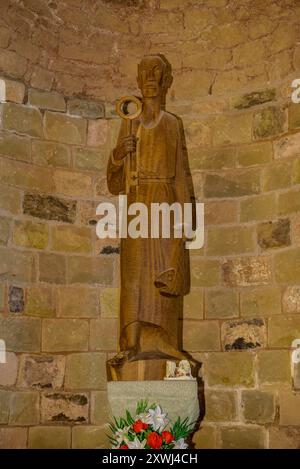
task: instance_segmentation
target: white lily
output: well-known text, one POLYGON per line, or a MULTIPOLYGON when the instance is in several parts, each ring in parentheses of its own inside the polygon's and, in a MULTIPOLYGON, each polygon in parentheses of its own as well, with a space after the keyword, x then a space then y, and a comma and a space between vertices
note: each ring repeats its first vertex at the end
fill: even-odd
POLYGON ((116 440, 120 443, 123 441, 127 441, 126 440, 128 436, 128 432, 130 428, 130 426, 128 426, 121 429, 119 428, 116 432, 114 436, 116 440))
POLYGON ((155 431, 159 431, 163 429, 167 424, 168 423, 168 419, 166 417, 167 413, 162 413, 162 410, 160 406, 158 406, 154 409, 149 409, 148 414, 147 422, 145 423, 148 423, 153 426, 153 427, 155 431))
POLYGON ((188 448, 188 445, 185 443, 184 438, 180 438, 180 439, 176 441, 174 446, 173 449, 184 449, 188 448))
POLYGON ((144 448, 146 444, 146 440, 144 440, 141 442, 139 441, 137 437, 135 437, 133 441, 127 441, 127 445, 129 449, 144 449, 144 448))

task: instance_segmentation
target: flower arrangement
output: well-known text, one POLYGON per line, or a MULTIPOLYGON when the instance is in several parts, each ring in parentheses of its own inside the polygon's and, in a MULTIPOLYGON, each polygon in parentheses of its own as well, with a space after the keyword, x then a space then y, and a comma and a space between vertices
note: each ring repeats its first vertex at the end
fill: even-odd
POLYGON ((188 423, 188 418, 181 420, 179 416, 175 423, 167 428, 170 422, 167 417, 167 414, 163 413, 161 407, 155 403, 149 406, 147 400, 142 400, 137 403, 135 416, 133 417, 127 409, 126 412, 126 418, 122 418, 118 419, 114 417, 114 421, 109 426, 113 436, 108 436, 113 449, 187 449, 188 445, 185 440, 192 431, 195 423, 188 423))

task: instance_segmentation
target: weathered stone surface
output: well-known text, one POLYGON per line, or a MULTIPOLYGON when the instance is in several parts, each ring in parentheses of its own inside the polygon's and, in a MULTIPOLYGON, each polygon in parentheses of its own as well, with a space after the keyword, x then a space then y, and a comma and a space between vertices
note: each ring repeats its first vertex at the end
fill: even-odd
POLYGON ((111 421, 111 413, 107 397, 107 391, 92 391, 91 394, 91 423, 95 425, 104 425, 111 421))
POLYGON ((36 392, 23 392, 20 391, 12 393, 10 400, 10 404, 9 425, 35 425, 39 423, 39 394, 36 392))
POLYGON ((0 245, 7 245, 8 240, 10 235, 10 218, 0 217, 0 245))
POLYGON ((54 220, 63 221, 68 223, 72 223, 75 221, 76 211, 76 201, 70 201, 63 199, 51 196, 42 196, 42 195, 26 193, 24 196, 23 205, 23 209, 24 213, 40 218, 48 220, 54 220))
POLYGON ((33 137, 43 137, 42 117, 39 111, 36 109, 12 103, 6 103, 1 105, 2 109, 2 128, 7 130, 11 130, 19 133, 29 135, 33 137))
POLYGON ((5 211, 15 214, 19 213, 20 212, 21 202, 21 192, 17 189, 4 185, 6 184, 1 184, 0 189, 0 208, 5 211))
POLYGON ((5 86, 5 95, 1 101, 8 101, 20 104, 23 103, 25 92, 25 85, 22 83, 17 81, 11 80, 5 78, 1 78, 1 82, 4 82, 5 86))
POLYGON ((69 449, 71 445, 71 428, 67 427, 57 426, 40 426, 36 427, 29 427, 28 444, 28 449, 69 449))
POLYGON ((54 293, 52 287, 48 286, 33 285, 28 287, 26 291, 26 298, 25 313, 28 315, 43 317, 51 317, 55 316, 55 304, 54 293))
POLYGON ((213 351, 220 350, 220 336, 219 325, 217 321, 200 321, 186 320, 183 325, 183 346, 184 350, 191 352, 206 351, 213 351))
POLYGON ((242 398, 241 405, 243 413, 244 420, 249 423, 257 423, 264 424, 273 422, 275 417, 275 402, 273 393, 254 390, 246 390, 242 392, 242 398))
POLYGON ((25 449, 27 445, 27 428, 16 427, 12 428, 7 427, 5 428, 0 428, 0 449, 25 449))
POLYGON ((283 132, 286 128, 286 114, 283 109, 275 107, 269 107, 256 112, 253 118, 253 134, 255 139, 262 139, 277 135, 283 132))
POLYGON ((262 223, 258 225, 257 230, 258 243, 262 249, 266 249, 282 247, 287 246, 291 244, 290 233, 290 219, 280 219, 273 222, 268 222, 262 223))
POLYGON ((265 285, 270 283, 271 279, 271 265, 270 258, 266 257, 241 257, 243 258, 229 259, 222 264, 223 278, 226 285, 231 286, 265 285))
POLYGON ((269 102, 274 100, 276 96, 276 89, 265 89, 267 90, 257 91, 251 92, 237 98, 231 98, 231 104, 234 108, 239 109, 246 109, 250 107, 269 102))
POLYGON ((70 148, 63 144, 36 140, 32 142, 32 159, 35 164, 51 166, 60 167, 68 167, 70 160, 70 148))
POLYGON ((51 89, 54 78, 54 73, 48 70, 46 70, 40 67, 36 66, 33 71, 30 81, 32 87, 44 90, 48 90, 49 91, 51 89))
POLYGON ((184 297, 184 301, 183 316, 184 319, 196 319, 198 320, 203 318, 204 296, 203 290, 199 288, 192 288, 189 293, 189 294, 184 297))
POLYGON ((42 342, 43 351, 50 352, 82 351, 87 350, 88 346, 89 326, 88 321, 81 319, 60 319, 59 321, 55 319, 46 319, 43 321, 42 342))
POLYGON ((253 357, 252 353, 248 351, 240 352, 233 352, 211 353, 209 354, 206 366, 206 377, 209 386, 221 385, 226 386, 239 386, 237 385, 248 387, 253 386, 254 381, 253 372, 253 357))
POLYGON ((300 281, 300 249, 294 248, 296 249, 292 249, 278 253, 274 257, 274 264, 275 278, 278 283, 287 284, 298 284, 300 281))
POLYGON ((262 347, 266 347, 266 325, 264 320, 260 319, 251 319, 247 320, 245 319, 243 320, 239 320, 224 322, 221 329, 222 345, 225 350, 242 349, 249 349, 262 347))
POLYGON ((262 177, 262 188, 265 192, 284 188, 291 186, 291 179, 292 171, 291 167, 290 162, 279 162, 271 164, 271 166, 267 167, 263 170, 262 177))
POLYGON ((292 239, 292 243, 295 245, 300 246, 300 213, 298 214, 292 218, 291 223, 291 230, 292 234, 291 235, 292 239))
POLYGON ((244 114, 239 114, 221 115, 216 118, 213 123, 213 146, 221 145, 225 145, 241 143, 248 143, 251 141, 252 113, 242 113, 244 114))
POLYGON ((0 385, 1 386, 13 386, 15 383, 17 378, 18 370, 18 358, 16 354, 12 352, 8 352, 6 351, 5 357, 6 361, 5 363, 1 363, 0 385))
POLYGON ((5 307, 6 291, 5 285, 4 284, 0 284, 0 311, 4 311, 5 307))
POLYGON ((111 318, 103 318, 99 319, 91 320, 90 350, 102 351, 105 350, 112 351, 116 351, 117 347, 118 335, 117 336, 118 328, 118 320, 111 318))
POLYGON ((236 401, 237 397, 233 391, 213 390, 210 389, 205 392, 205 406, 206 410, 205 415, 205 420, 212 421, 232 421, 236 420, 237 416, 236 405, 236 401))
POLYGON ((39 280, 43 282, 56 283, 65 283, 66 279, 66 258, 60 255, 49 253, 39 253, 39 280))
POLYGON ((264 429, 258 426, 256 427, 247 427, 243 426, 229 427, 221 427, 221 431, 222 449, 261 449, 265 448, 265 433, 264 429))
POLYGON ((227 223, 232 223, 237 221, 237 214, 238 206, 236 200, 226 200, 224 201, 216 201, 206 202, 204 207, 205 215, 205 223, 208 227, 208 225, 213 225, 227 223))
POLYGON ((54 173, 54 178, 55 190, 57 193, 73 197, 87 197, 93 195, 93 188, 92 179, 90 175, 77 172, 62 170, 57 169, 54 173))
POLYGON ((8 424, 9 419, 10 407, 10 400, 12 393, 9 391, 0 389, 0 424, 8 424))
POLYGON ((100 119, 96 120, 91 120, 88 122, 88 126, 87 145, 90 146, 98 146, 105 145, 107 141, 108 133, 108 121, 105 119, 100 119))
POLYGON ((86 253, 92 253, 92 233, 90 227, 81 227, 69 225, 58 225, 52 227, 51 235, 52 241, 52 250, 57 251, 69 252, 86 253))
POLYGON ((0 323, 1 337, 5 342, 7 351, 18 352, 36 352, 40 350, 40 332, 40 320, 36 318, 24 318, 6 317, 8 318, 0 317, 0 323))
POLYGON ((120 292, 119 288, 101 288, 100 293, 100 305, 101 317, 106 318, 117 318, 119 310, 120 292))
POLYGON ((198 97, 207 96, 208 92, 213 80, 212 74, 211 72, 195 70, 186 70, 181 73, 175 76, 174 83, 172 89, 172 93, 175 99, 179 101, 191 101, 196 94, 198 97))
POLYGON ((244 253, 250 253, 255 251, 256 245, 254 238, 254 227, 234 226, 235 225, 228 227, 218 227, 210 228, 207 233, 206 252, 208 256, 221 256, 244 253))
POLYGON ((270 384, 291 383, 291 365, 290 352, 286 350, 262 350, 257 354, 258 366, 258 377, 259 383, 265 385, 270 384))
POLYGON ((299 428, 287 427, 271 427, 269 435, 269 449, 300 449, 300 432, 299 428))
POLYGON ((239 170, 232 173, 220 176, 216 174, 208 174, 205 179, 204 192, 205 197, 223 198, 226 197, 238 197, 248 195, 257 194, 260 189, 259 173, 255 170, 245 170, 243 171, 239 170))
POLYGON ((275 159, 282 159, 292 157, 299 157, 300 155, 299 144, 300 146, 300 134, 296 133, 288 136, 283 137, 277 141, 276 140, 273 144, 274 148, 274 155, 275 159))
POLYGON ((239 302, 238 293, 230 289, 220 289, 216 290, 207 290, 205 293, 205 318, 220 318, 233 317, 238 316, 239 312, 239 302))
POLYGON ((58 308, 58 316, 63 317, 68 317, 72 318, 81 317, 97 317, 99 314, 99 303, 98 292, 96 288, 85 286, 80 285, 72 287, 74 286, 59 287, 57 292, 58 308))
POLYGON ((89 426, 79 426, 73 427, 72 432, 72 448, 77 449, 93 449, 98 448, 107 449, 111 447, 111 446, 107 437, 108 430, 106 425, 101 427, 88 425, 89 426))
POLYGON ((1 281, 8 280, 12 282, 29 282, 33 281, 34 275, 34 258, 31 252, 24 252, 10 249, 6 247, 0 250, 0 277, 1 281))
POLYGON ((25 137, 18 136, 14 134, 4 133, 0 133, 0 155, 8 156, 17 160, 26 161, 30 161, 30 157, 31 151, 30 146, 30 142, 29 138, 25 137))
POLYGON ((103 118, 105 114, 105 107, 104 103, 98 103, 94 101, 87 101, 76 98, 68 99, 68 110, 69 114, 79 116, 90 119, 96 119, 103 118))
POLYGON ((89 419, 89 403, 87 394, 60 393, 56 392, 57 393, 46 393, 41 395, 41 420, 45 423, 49 422, 80 423, 87 423, 89 419))
POLYGON ((292 168, 292 184, 295 185, 300 184, 300 158, 297 158, 297 159, 293 161, 292 168))
POLYGON ((241 222, 245 222, 255 220, 267 220, 272 219, 276 217, 277 201, 275 193, 260 195, 241 200, 241 207, 240 218, 241 222))
POLYGON ((300 397, 299 393, 297 393, 290 391, 281 391, 279 394, 280 416, 280 425, 292 425, 299 426, 300 422, 300 397))
POLYGON ((48 109, 54 111, 65 111, 66 107, 64 98, 61 94, 54 92, 42 91, 34 89, 29 89, 28 94, 28 103, 33 106, 35 106, 41 109, 48 109))
POLYGON ((104 171, 107 163, 107 150, 105 149, 103 150, 87 148, 78 147, 73 150, 75 168, 82 170, 99 171, 104 171))
POLYGON ((86 140, 87 121, 83 119, 75 117, 71 117, 65 114, 46 111, 44 120, 45 130, 45 134, 47 139, 69 144, 85 144, 86 140))
POLYGON ((108 286, 112 284, 113 278, 113 263, 112 259, 102 256, 98 258, 77 256, 69 256, 67 260, 69 277, 68 279, 70 283, 88 283, 93 284, 95 283, 108 286))
POLYGON ((0 68, 6 71, 6 73, 17 78, 21 78, 24 74, 27 68, 27 61, 25 58, 21 57, 13 51, 7 50, 2 49, 0 59, 0 68))
POLYGON ((242 316, 252 316, 250 317, 269 316, 281 313, 281 289, 278 287, 263 287, 258 289, 241 291, 240 296, 240 304, 241 312, 242 316))
POLYGON ((295 103, 291 103, 289 107, 289 128, 291 129, 295 129, 300 127, 300 119, 299 106, 295 103))
POLYGON ((286 287, 286 288, 283 295, 282 301, 283 311, 287 313, 299 313, 300 311, 300 287, 298 286, 293 286, 291 287, 286 287))
POLYGON ((51 193, 54 189, 54 185, 52 173, 49 168, 41 167, 33 165, 29 165, 25 162, 17 161, 5 158, 0 158, 0 181, 6 184, 23 188, 31 191, 34 190, 51 193))
POLYGON ((48 244, 48 226, 44 223, 39 223, 31 221, 23 220, 16 220, 14 224, 13 237, 13 241, 15 245, 39 249, 45 249, 48 244))
POLYGON ((65 357, 61 355, 23 355, 21 359, 21 368, 19 386, 26 388, 49 389, 60 389, 63 385, 65 366, 65 357))
POLYGON ((267 142, 262 143, 248 145, 245 145, 238 148, 237 153, 237 160, 238 166, 244 167, 253 166, 269 163, 272 159, 272 148, 271 143, 267 142))
POLYGON ((65 388, 76 389, 87 389, 100 390, 105 388, 106 382, 106 353, 92 352, 94 353, 81 353, 69 354, 67 357, 65 383, 65 388))
POLYGON ((290 191, 278 194, 278 209, 279 215, 284 215, 295 212, 299 212, 300 210, 300 191, 299 189, 295 189, 290 191))
POLYGON ((191 278, 192 286, 196 287, 207 286, 214 286, 219 284, 220 280, 220 265, 218 261, 209 259, 200 258, 195 256, 191 258, 191 278))
POLYGON ((217 448, 217 432, 215 427, 202 424, 198 431, 193 435, 193 442, 195 445, 195 449, 213 449, 217 448))
POLYGON ((8 299, 9 311, 12 313, 22 313, 24 310, 24 293, 23 288, 15 286, 10 286, 9 289, 8 295, 8 299))
POLYGON ((296 315, 297 316, 276 316, 269 319, 269 323, 268 340, 269 347, 280 348, 291 347, 293 340, 300 338, 300 317, 296 315))

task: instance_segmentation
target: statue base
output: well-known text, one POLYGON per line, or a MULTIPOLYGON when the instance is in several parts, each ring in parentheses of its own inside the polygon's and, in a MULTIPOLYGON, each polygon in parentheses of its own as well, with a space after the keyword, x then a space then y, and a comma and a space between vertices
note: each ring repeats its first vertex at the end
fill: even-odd
POLYGON ((167 413, 169 419, 173 424, 179 416, 182 419, 188 418, 190 422, 197 422, 199 415, 199 407, 198 384, 197 380, 178 380, 135 381, 112 381, 107 383, 108 397, 112 415, 118 418, 125 415, 127 409, 135 416, 137 402, 141 400, 148 400, 149 405, 155 403, 161 407, 164 413, 167 413))

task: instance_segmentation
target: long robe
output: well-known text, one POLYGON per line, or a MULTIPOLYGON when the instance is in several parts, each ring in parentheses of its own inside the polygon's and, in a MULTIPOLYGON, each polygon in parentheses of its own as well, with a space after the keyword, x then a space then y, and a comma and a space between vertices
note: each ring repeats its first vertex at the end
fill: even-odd
MULTIPOLYGON (((135 321, 142 321, 162 327, 169 335, 171 344, 179 350, 180 344, 180 333, 179 320, 182 316, 183 302, 183 296, 188 293, 190 284, 189 261, 188 251, 184 247, 183 239, 174 237, 167 238, 139 238, 133 239, 129 237, 121 239, 121 251, 120 335, 127 325, 135 321)), ((150 214, 152 202, 160 203, 165 202, 169 203, 178 202, 182 204, 193 201, 193 190, 188 165, 186 148, 183 127, 181 121, 177 116, 162 110, 158 121, 155 126, 150 128, 146 127, 137 119, 133 121, 132 131, 138 138, 136 157, 139 182, 136 194, 127 193, 128 199, 128 205, 133 202, 143 202, 147 207, 150 214)), ((125 194, 127 185, 129 164, 127 156, 120 162, 116 162, 111 153, 108 164, 107 173, 108 188, 112 194, 125 194)), ((118 143, 127 133, 126 126, 123 120, 118 137, 118 143)))

